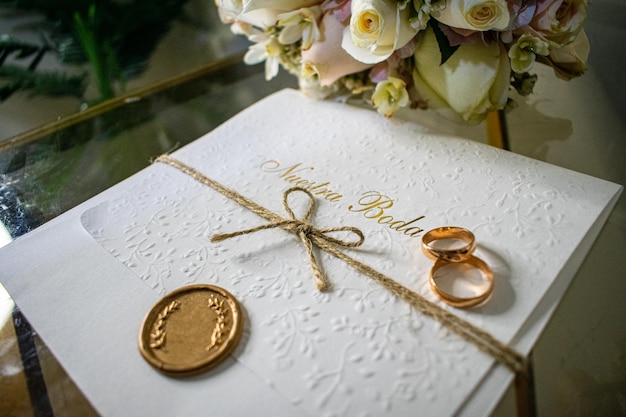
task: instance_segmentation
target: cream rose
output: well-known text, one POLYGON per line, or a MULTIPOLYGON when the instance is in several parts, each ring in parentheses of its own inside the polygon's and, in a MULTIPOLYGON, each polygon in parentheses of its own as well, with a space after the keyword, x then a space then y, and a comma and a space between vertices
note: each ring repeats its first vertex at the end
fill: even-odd
POLYGON ((322 0, 215 0, 223 20, 229 21, 236 20, 242 21, 258 27, 263 28, 274 25, 277 20, 277 16, 282 13, 289 12, 302 8, 314 6, 322 3, 322 0))
POLYGON ((385 60, 390 57, 393 52, 407 43, 416 35, 418 29, 412 28, 409 22, 410 14, 410 7, 401 8, 395 1, 387 0, 352 0, 351 9, 352 13, 349 26, 345 28, 342 43, 342 48, 358 61, 369 64, 374 64, 385 60))
POLYGON ((481 122, 489 111, 502 108, 506 105, 511 69, 506 50, 501 44, 495 42, 486 44, 481 42, 462 44, 444 64, 440 66, 441 56, 434 32, 430 28, 423 31, 414 56, 415 67, 413 73, 414 86, 420 98, 426 102, 429 108, 433 109, 447 118, 468 123, 481 122))
POLYGON ((442 23, 455 28, 465 29, 477 31, 502 30, 506 29, 509 25, 511 18, 506 0, 445 0, 445 6, 432 15, 434 18, 442 23))

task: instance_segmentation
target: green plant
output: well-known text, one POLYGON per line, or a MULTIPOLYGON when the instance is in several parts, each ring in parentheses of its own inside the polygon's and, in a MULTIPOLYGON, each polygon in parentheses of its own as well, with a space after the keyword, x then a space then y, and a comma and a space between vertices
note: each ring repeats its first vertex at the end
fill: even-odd
POLYGON ((35 72, 40 61, 50 48, 47 44, 37 45, 19 41, 5 35, 0 38, 0 79, 5 81, 0 86, 0 102, 6 100, 14 93, 21 90, 27 90, 34 95, 46 95, 51 96, 66 95, 80 98, 84 95, 86 74, 78 75, 70 75, 57 71, 43 71, 35 72), (17 61, 24 62, 24 66, 4 64, 10 56, 17 61))
POLYGON ((0 0, 0 8, 14 12, 34 12, 45 18, 45 24, 32 28, 40 33, 41 44, 26 43, 5 35, 0 38, 0 78, 4 79, 4 85, 0 85, 0 100, 4 100, 16 91, 29 90, 32 94, 69 95, 84 99, 86 74, 70 75, 59 72, 39 71, 37 67, 44 54, 54 54, 61 64, 83 68, 85 64, 89 65, 98 93, 96 102, 111 98, 125 90, 127 79, 137 76, 145 70, 150 56, 160 40, 168 31, 173 20, 179 16, 188 0, 167 0, 157 3, 144 0, 99 0, 91 1, 69 0, 0 0), (6 64, 8 56, 24 65, 6 64))

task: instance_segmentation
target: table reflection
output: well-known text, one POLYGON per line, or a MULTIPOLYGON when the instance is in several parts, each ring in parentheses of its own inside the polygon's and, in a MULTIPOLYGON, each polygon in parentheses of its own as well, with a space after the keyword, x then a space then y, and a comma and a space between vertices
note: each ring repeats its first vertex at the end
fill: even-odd
POLYGON ((18 1, 0 1, 0 141, 40 125, 74 113, 130 91, 242 52, 247 48, 247 41, 231 34, 229 28, 221 23, 212 2, 200 0, 168 0, 157 5, 143 0, 94 2, 69 2, 61 0, 42 2, 18 1))

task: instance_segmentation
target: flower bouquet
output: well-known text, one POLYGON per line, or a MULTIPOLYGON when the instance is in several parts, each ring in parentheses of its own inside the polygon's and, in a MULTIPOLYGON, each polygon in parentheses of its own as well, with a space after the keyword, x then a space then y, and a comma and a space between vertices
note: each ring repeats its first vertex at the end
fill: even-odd
POLYGON ((222 22, 230 24, 234 33, 245 35, 253 43, 244 57, 245 63, 254 64, 265 61, 265 77, 269 80, 277 74, 281 66, 298 77, 300 88, 306 93, 317 98, 361 96, 380 113, 389 118, 401 107, 433 109, 448 118, 467 123, 481 122, 490 111, 503 109, 511 104, 510 94, 514 89, 523 96, 531 93, 536 77, 530 73, 535 63, 550 65, 559 78, 570 79, 585 73, 589 45, 583 26, 587 11, 588 0, 216 0, 222 22))

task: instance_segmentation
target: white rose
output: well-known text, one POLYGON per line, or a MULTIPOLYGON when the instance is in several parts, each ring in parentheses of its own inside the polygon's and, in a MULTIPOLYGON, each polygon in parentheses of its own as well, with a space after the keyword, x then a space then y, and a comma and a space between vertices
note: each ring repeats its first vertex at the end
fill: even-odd
POLYGON ((350 25, 345 28, 342 43, 342 48, 358 61, 369 64, 374 64, 386 60, 397 49, 409 42, 418 31, 409 24, 410 12, 410 7, 405 7, 401 9, 395 1, 385 0, 352 0, 350 25))
POLYGON ((445 7, 433 13, 433 17, 440 22, 451 27, 477 31, 500 30, 506 29, 509 25, 511 17, 505 0, 445 0, 445 7))
POLYGON ((278 20, 277 16, 282 13, 289 12, 302 8, 320 4, 323 0, 215 0, 223 21, 242 21, 257 27, 262 28, 274 25, 278 20))
POLYGON ((441 56, 434 32, 430 28, 423 31, 414 56, 415 66, 413 73, 414 86, 421 99, 427 102, 428 107, 435 110, 447 118, 468 123, 481 122, 489 111, 503 108, 507 100, 511 69, 507 52, 501 43, 493 42, 486 44, 481 42, 462 44, 444 64, 440 66, 441 56))

